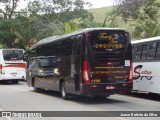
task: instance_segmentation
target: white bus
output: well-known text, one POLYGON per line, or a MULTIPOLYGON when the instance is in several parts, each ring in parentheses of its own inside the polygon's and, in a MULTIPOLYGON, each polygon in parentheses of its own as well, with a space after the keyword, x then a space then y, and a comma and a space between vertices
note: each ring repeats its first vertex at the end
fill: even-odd
POLYGON ((23 60, 23 56, 24 50, 22 49, 0 49, 0 81, 11 81, 13 83, 18 83, 19 80, 25 80, 26 78, 26 64, 23 60))
POLYGON ((133 91, 142 92, 152 93, 156 94, 160 94, 160 36, 156 37, 154 37, 140 40, 132 41, 132 46, 133 64, 133 70, 134 74, 133 79, 133 91))

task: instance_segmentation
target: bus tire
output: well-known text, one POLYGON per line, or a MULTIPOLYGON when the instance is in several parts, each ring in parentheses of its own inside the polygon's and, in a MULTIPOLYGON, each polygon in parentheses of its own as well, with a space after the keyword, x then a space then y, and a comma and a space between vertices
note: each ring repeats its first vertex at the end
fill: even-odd
POLYGON ((68 99, 68 95, 66 91, 65 84, 63 81, 61 84, 61 95, 62 99, 67 100, 68 99))

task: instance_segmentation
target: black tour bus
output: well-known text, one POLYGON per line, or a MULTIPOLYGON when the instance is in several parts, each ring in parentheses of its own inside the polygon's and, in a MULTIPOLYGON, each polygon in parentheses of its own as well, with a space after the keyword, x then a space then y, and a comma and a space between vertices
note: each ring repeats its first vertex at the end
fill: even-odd
POLYGON ((54 36, 41 40, 37 43, 32 46, 24 55, 24 56, 27 61, 28 67, 26 77, 27 75, 27 85, 33 87, 35 91, 45 90, 45 89, 49 90, 60 91, 63 99, 67 99, 71 94, 92 96, 97 97, 102 97, 106 98, 110 95, 117 93, 123 93, 128 92, 132 90, 132 51, 130 38, 129 33, 125 30, 117 28, 87 28, 69 34, 58 36, 54 36), (41 66, 46 69, 40 70, 35 72, 35 61, 37 57, 43 57, 48 58, 51 56, 57 57, 55 62, 56 66, 52 68, 53 73, 57 71, 58 75, 48 74, 44 71, 48 69, 47 66, 41 66))

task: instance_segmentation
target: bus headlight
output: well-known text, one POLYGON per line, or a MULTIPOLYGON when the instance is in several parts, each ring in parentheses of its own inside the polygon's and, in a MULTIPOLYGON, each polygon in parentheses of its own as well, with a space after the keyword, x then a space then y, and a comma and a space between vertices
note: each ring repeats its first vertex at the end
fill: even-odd
POLYGON ((44 70, 40 69, 38 71, 38 75, 45 75, 44 70))
POLYGON ((58 68, 57 68, 55 69, 54 70, 54 74, 57 76, 61 75, 60 74, 58 68))

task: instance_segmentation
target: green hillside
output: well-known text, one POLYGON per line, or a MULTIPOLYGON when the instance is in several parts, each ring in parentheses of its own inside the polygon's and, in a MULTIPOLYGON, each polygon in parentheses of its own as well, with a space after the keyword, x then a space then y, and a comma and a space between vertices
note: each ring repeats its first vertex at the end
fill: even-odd
MULTIPOLYGON (((106 15, 112 12, 114 8, 114 6, 109 6, 111 7, 105 7, 92 9, 87 10, 92 13, 94 17, 94 21, 98 22, 99 23, 103 23, 105 19, 106 15)), ((121 17, 118 16, 115 18, 119 28, 123 28, 127 30, 131 33, 132 33, 134 29, 136 24, 137 24, 136 21, 127 22, 127 23, 123 21, 121 17)), ((159 2, 160 4, 160 0, 156 0, 159 2)), ((159 15, 159 19, 160 21, 160 17, 159 15)), ((160 8, 159 11, 160 13, 160 8)), ((137 39, 136 37, 135 39, 137 39)))
POLYGON ((94 19, 96 22, 103 23, 103 22, 105 18, 107 13, 109 13, 113 11, 114 7, 110 6, 112 7, 105 7, 92 9, 87 10, 92 13, 94 17, 94 19))
MULTIPOLYGON (((94 17, 94 21, 98 22, 99 23, 103 23, 105 19, 106 15, 112 12, 114 8, 113 6, 109 7, 105 7, 101 8, 89 9, 88 11, 92 13, 94 17)), ((119 28, 123 28, 131 32, 134 27, 135 22, 130 23, 126 23, 122 20, 121 16, 120 18, 118 15, 116 19, 117 23, 121 23, 119 24, 118 25, 119 28)))
MULTIPOLYGON (((88 9, 88 11, 92 13, 94 17, 94 20, 97 22, 103 23, 104 20, 106 16, 106 14, 112 12, 114 8, 114 6, 109 6, 111 7, 106 7, 98 8, 88 9)), ((160 0, 158 0, 156 1, 160 3, 160 0)))

